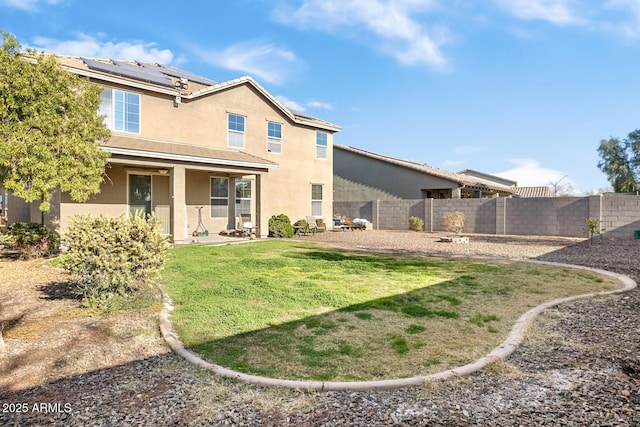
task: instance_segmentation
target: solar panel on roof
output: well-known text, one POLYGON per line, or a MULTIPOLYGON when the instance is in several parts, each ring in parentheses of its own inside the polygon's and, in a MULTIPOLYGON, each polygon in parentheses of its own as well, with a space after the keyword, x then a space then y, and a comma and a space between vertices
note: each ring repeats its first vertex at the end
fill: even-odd
POLYGON ((216 84, 216 82, 188 71, 177 68, 176 67, 160 65, 141 64, 144 68, 157 70, 162 73, 170 76, 180 78, 184 78, 190 81, 206 85, 212 85, 216 84))
POLYGON ((155 73, 139 66, 130 64, 120 61, 114 61, 111 63, 102 62, 84 58, 82 58, 83 62, 91 69, 137 80, 169 87, 174 87, 174 84, 171 80, 161 73, 155 73))
POLYGON ((171 87, 175 86, 174 85, 173 81, 172 81, 164 75, 155 71, 138 65, 134 65, 126 62, 118 61, 112 61, 119 67, 121 67, 122 71, 129 74, 129 77, 135 78, 142 79, 149 82, 171 87))

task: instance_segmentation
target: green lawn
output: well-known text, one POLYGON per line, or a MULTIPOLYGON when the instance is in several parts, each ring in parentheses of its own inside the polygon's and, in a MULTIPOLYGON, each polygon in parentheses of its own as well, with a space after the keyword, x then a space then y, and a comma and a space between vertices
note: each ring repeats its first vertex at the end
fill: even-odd
POLYGON ((244 372, 290 379, 345 380, 366 380, 412 376, 436 372, 470 362, 485 354, 505 339, 517 318, 532 307, 556 298, 621 287, 616 280, 580 270, 507 261, 364 253, 287 240, 228 246, 184 246, 171 249, 163 281, 175 305, 171 318, 185 344, 211 362, 244 372))

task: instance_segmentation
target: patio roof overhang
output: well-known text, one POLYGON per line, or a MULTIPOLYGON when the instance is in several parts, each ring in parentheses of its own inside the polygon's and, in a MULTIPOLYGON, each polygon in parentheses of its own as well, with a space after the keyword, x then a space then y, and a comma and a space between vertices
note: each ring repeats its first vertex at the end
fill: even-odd
POLYGON ((159 161, 165 164, 179 163, 191 165, 195 167, 204 167, 208 168, 215 167, 232 168, 250 171, 265 171, 278 168, 276 163, 239 151, 218 149, 203 146, 166 142, 119 136, 113 136, 107 141, 101 144, 101 148, 112 155, 114 160, 121 158, 130 160, 137 159, 144 161, 159 161))

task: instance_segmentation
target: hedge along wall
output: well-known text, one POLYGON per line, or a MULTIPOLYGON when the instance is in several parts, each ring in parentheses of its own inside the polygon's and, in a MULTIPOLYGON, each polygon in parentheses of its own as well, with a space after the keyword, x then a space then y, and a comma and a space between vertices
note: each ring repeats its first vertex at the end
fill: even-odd
POLYGON ((363 218, 371 221, 376 229, 391 230, 409 230, 408 217, 415 216, 422 218, 425 222, 425 231, 444 231, 443 218, 446 212, 462 211, 465 215, 465 227, 463 231, 467 233, 585 237, 589 236, 585 218, 596 218, 601 220, 601 225, 606 235, 611 238, 634 239, 636 230, 640 230, 640 196, 625 194, 607 194, 603 196, 539 198, 450 199, 383 200, 355 202, 334 202, 334 214, 357 218, 363 218))

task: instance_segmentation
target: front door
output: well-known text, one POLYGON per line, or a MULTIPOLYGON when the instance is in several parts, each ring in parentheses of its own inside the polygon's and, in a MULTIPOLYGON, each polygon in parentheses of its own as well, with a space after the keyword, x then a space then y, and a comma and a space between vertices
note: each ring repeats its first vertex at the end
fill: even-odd
POLYGON ((141 211, 145 218, 152 212, 151 203, 151 175, 139 175, 129 174, 129 198, 128 202, 129 206, 129 214, 135 214, 141 211))
POLYGON ((160 175, 145 175, 129 174, 129 195, 128 202, 130 215, 141 211, 145 218, 153 212, 158 219, 160 224, 161 233, 165 235, 170 234, 170 224, 171 220, 170 207, 170 185, 168 176, 160 175))

